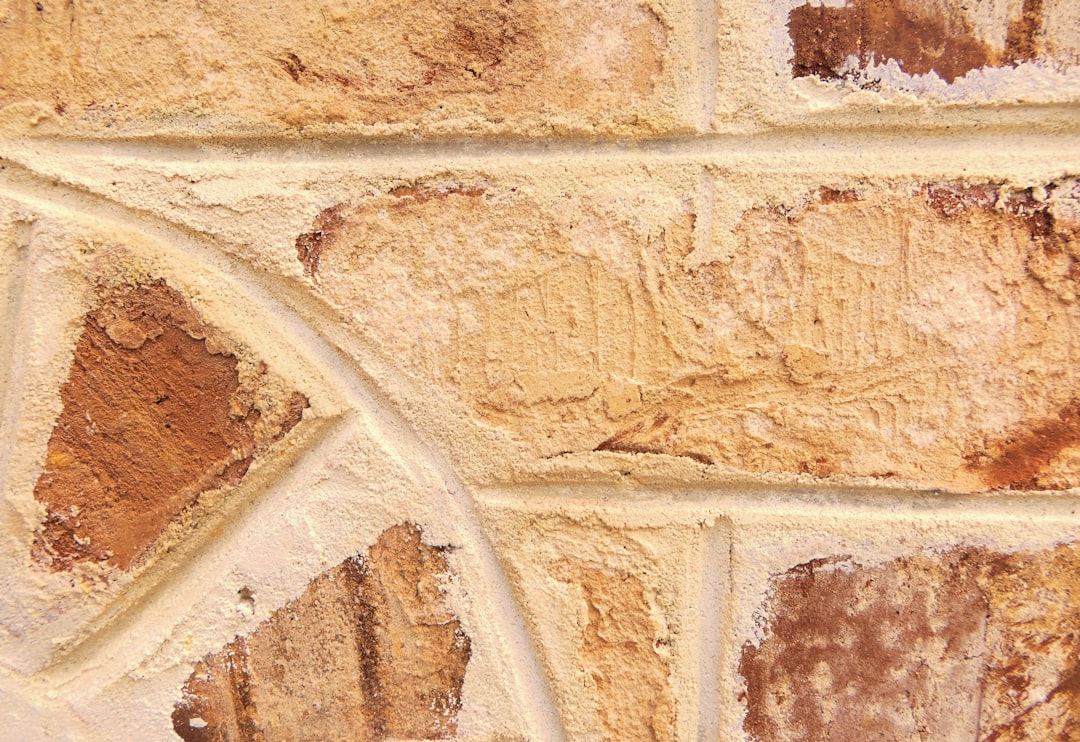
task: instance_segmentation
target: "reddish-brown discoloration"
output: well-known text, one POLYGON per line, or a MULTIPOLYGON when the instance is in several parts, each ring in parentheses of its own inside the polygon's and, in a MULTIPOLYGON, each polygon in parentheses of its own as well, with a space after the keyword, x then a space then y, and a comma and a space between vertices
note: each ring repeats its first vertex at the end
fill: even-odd
POLYGON ((792 69, 796 77, 814 75, 827 79, 839 77, 850 55, 858 58, 861 66, 894 58, 907 74, 924 74, 934 71, 949 83, 972 70, 994 62, 993 53, 987 45, 972 36, 962 19, 947 19, 921 13, 906 7, 902 1, 856 0, 846 7, 803 5, 792 10, 789 17, 789 29, 795 51, 792 69))
POLYGON ((747 715, 744 728, 757 740, 803 740, 894 739, 899 732, 889 712, 909 704, 927 704, 936 691, 937 673, 962 664, 975 645, 972 638, 982 629, 986 602, 978 592, 970 555, 962 552, 951 556, 943 567, 952 579, 939 581, 932 578, 937 566, 915 560, 884 569, 848 569, 848 564, 815 561, 794 568, 776 582, 768 639, 759 647, 744 647, 739 672, 747 679, 747 715), (827 707, 833 701, 842 708, 833 712, 827 707))
POLYGON ((969 456, 971 468, 982 475, 987 485, 994 488, 1039 489, 1038 477, 1063 450, 1080 444, 1080 399, 1061 409, 1056 418, 1051 418, 1025 429, 1020 429, 998 441, 990 442, 980 453, 969 456))
POLYGON ((322 211, 316 218, 311 232, 300 234, 296 240, 297 257, 304 267, 305 273, 312 278, 316 278, 325 242, 332 239, 337 230, 344 224, 343 205, 336 205, 322 211))
POLYGON ((1008 555, 972 548, 899 559, 879 567, 859 567, 846 558, 817 560, 793 568, 773 582, 765 640, 758 646, 744 645, 739 670, 746 680, 744 728, 754 740, 953 739, 1005 742, 1032 739, 1073 739, 1080 728, 1080 665, 1080 608, 1072 597, 1080 556, 1073 545, 1047 551, 1008 555))
MULTIPOLYGON (((47 507, 47 517, 37 543, 38 556, 55 571, 69 569, 78 561, 106 561, 126 570, 177 515, 206 490, 239 483, 260 447, 255 430, 261 414, 253 405, 250 390, 242 389, 235 357, 226 351, 210 352, 204 339, 210 337, 218 349, 230 346, 228 340, 202 322, 179 293, 162 282, 101 290, 98 309, 87 315, 67 380, 60 392, 64 408, 49 441, 45 466, 35 488, 35 497, 47 507)), ((280 411, 278 439, 298 422, 306 401, 297 394, 280 411)))
POLYGON ((175 733, 189 742, 277 739, 331 739, 376 740, 387 738, 438 739, 455 735, 464 675, 471 653, 471 642, 448 607, 440 585, 450 571, 444 548, 423 544, 421 528, 407 523, 385 531, 366 555, 353 557, 313 580, 301 597, 277 611, 251 635, 238 639, 198 664, 184 688, 184 696, 172 714, 175 733))
POLYGON ((1040 53, 1040 43, 1044 22, 1044 0, 1024 0, 1020 16, 1010 22, 1005 44, 1005 60, 1011 62, 1033 61, 1040 53))
POLYGON ((674 430, 678 423, 668 415, 662 413, 649 420, 645 420, 600 443, 594 450, 627 453, 660 454, 683 456, 707 465, 713 462, 705 455, 693 451, 683 450, 674 453, 669 444, 674 437, 674 430))
POLYGON ((444 199, 451 194, 455 194, 470 197, 481 197, 485 192, 485 188, 478 186, 468 186, 456 183, 452 183, 441 187, 425 184, 417 184, 406 186, 400 186, 389 191, 390 195, 403 199, 412 199, 413 204, 421 204, 434 199, 444 199))

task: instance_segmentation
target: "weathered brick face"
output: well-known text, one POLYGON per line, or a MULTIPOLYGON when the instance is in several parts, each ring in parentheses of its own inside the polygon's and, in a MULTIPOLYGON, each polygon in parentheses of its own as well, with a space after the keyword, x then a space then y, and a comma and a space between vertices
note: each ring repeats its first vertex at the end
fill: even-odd
MULTIPOLYGON (((483 421, 505 427, 542 457, 589 451, 667 454, 751 472, 876 477, 958 489, 1063 489, 1077 485, 1075 399, 1070 369, 1080 360, 1067 338, 1080 320, 1076 301, 1080 275, 1080 228, 1072 215, 1076 197, 1066 185, 1040 189, 1041 199, 997 185, 971 187, 951 182, 814 190, 796 208, 749 208, 735 229, 736 252, 689 269, 685 262, 699 242, 695 214, 685 203, 653 204, 663 217, 636 230, 604 219, 601 202, 584 193, 540 200, 511 185, 448 179, 326 209, 296 244, 313 291, 341 309, 413 374, 452 392, 483 421), (603 252, 581 249, 579 234, 592 233, 609 245, 603 252)), ((650 194, 619 193, 624 203, 649 202, 650 194)))
POLYGON ((212 0, 0 0, 0 738, 16 740, 410 740, 643 742, 948 741, 1080 740, 1080 391, 1080 0, 279 0, 261 4, 212 0))
POLYGON ((229 338, 202 322, 185 298, 161 280, 147 284, 104 287, 98 291, 96 308, 86 316, 67 381, 60 392, 64 407, 50 439, 44 467, 33 493, 47 507, 47 515, 37 543, 37 556, 53 570, 71 569, 77 562, 105 562, 126 569, 139 559, 172 522, 205 491, 240 483, 254 459, 299 422, 307 401, 300 393, 277 394, 265 367, 246 369, 242 380, 229 338))
POLYGON ((454 736, 463 680, 470 655, 470 642, 441 593, 439 581, 448 571, 444 548, 423 544, 421 528, 405 523, 385 531, 366 555, 355 556, 316 578, 297 600, 278 610, 250 636, 240 638, 200 662, 184 687, 184 698, 172 714, 175 733, 189 741, 350 738, 360 741, 391 738, 440 739, 454 736))
POLYGON ((1060 0, 1025 0, 1021 3, 1004 2, 976 4, 926 2, 922 0, 890 0, 886 2, 858 1, 840 6, 806 3, 791 10, 788 25, 794 49, 792 71, 795 76, 816 75, 824 80, 893 60, 908 75, 924 75, 932 72, 950 83, 972 71, 1041 60, 1065 65, 1078 63, 1076 30, 1068 31, 1062 21, 1075 15, 1068 2, 1060 0))
POLYGON ((1074 544, 1047 551, 1006 555, 980 549, 961 549, 900 559, 879 567, 861 567, 842 557, 817 560, 798 566, 776 579, 767 617, 766 639, 758 646, 744 646, 739 670, 746 679, 746 731, 756 740, 905 739, 923 737, 944 740, 989 740, 1071 739, 1079 734, 1076 627, 1080 614, 1072 594, 1077 555, 1074 544))
POLYGON ((671 50, 673 24, 688 12, 678 4, 662 10, 634 2, 564 3, 455 2, 383 2, 354 7, 339 3, 281 4, 259 10, 231 3, 178 3, 163 9, 152 4, 84 7, 58 2, 12 6, 0 20, 0 33, 9 72, 0 81, 0 105, 31 100, 49 109, 61 126, 108 136, 111 129, 152 132, 165 123, 208 120, 221 127, 260 132, 319 126, 375 133, 445 126, 449 130, 541 131, 552 123, 577 129, 642 133, 687 126, 690 118, 679 110, 686 65, 671 50))

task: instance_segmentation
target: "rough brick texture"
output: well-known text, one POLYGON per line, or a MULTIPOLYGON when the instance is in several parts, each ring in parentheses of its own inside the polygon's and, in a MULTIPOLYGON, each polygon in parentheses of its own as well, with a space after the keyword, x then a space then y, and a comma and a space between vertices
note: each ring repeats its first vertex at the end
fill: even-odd
POLYGON ((916 739, 997 741, 1012 740, 1068 740, 1080 734, 1077 631, 1080 609, 1073 596, 1077 554, 1074 544, 1047 551, 1006 555, 980 549, 961 549, 906 558, 877 567, 860 567, 843 558, 824 558, 800 565, 776 580, 767 617, 767 637, 759 647, 744 647, 739 671, 746 677, 746 731, 756 740, 916 739))
POLYGON ((1080 3, 1075 0, 279 0, 272 3, 0 0, 0 736, 16 740, 414 740, 634 742, 892 740, 1004 742, 1080 739, 1080 558, 1080 3))
POLYGON ((68 381, 60 391, 65 406, 50 439, 45 465, 33 495, 49 509, 39 540, 39 557, 54 570, 68 569, 79 561, 105 561, 125 569, 138 559, 172 521, 204 491, 240 483, 254 459, 298 423, 307 403, 301 394, 275 395, 265 367, 247 370, 242 380, 228 338, 202 323, 185 299, 162 280, 142 286, 123 285, 99 290, 98 305, 87 317, 75 352, 68 381))
POLYGON ((0 40, 6 72, 0 80, 0 105, 34 103, 61 128, 107 136, 117 131, 142 133, 210 127, 218 133, 298 132, 308 127, 380 134, 421 130, 460 133, 491 131, 545 133, 551 127, 589 132, 642 134, 688 127, 695 116, 685 40, 688 8, 679 3, 647 4, 630 1, 554 3, 433 1, 368 3, 354 7, 338 2, 283 3, 267 9, 222 2, 99 6, 47 1, 8 7, 0 21, 0 40))
POLYGON ((422 529, 408 523, 385 531, 367 555, 352 557, 314 580, 297 600, 280 609, 250 636, 240 638, 198 664, 185 686, 185 697, 173 713, 174 729, 184 740, 283 739, 325 739, 344 735, 357 741, 388 738, 439 739, 453 736, 461 700, 461 685, 470 654, 470 642, 440 594, 439 580, 449 570, 441 548, 422 543, 422 529))

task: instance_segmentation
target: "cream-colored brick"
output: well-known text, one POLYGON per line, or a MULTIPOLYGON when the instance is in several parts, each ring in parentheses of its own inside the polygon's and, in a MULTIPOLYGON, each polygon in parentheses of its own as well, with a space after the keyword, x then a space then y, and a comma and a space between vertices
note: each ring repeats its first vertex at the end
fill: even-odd
POLYGON ((6 2, 0 8, 0 107, 9 106, 9 124, 99 137, 154 134, 214 136, 265 134, 518 134, 546 136, 550 133, 635 136, 692 129, 700 117, 696 48, 690 3, 625 0, 510 3, 497 0, 345 3, 334 0, 261 6, 224 2, 81 4, 45 0, 37 4, 6 2))
POLYGON ((696 666, 694 601, 701 557, 700 530, 692 526, 665 524, 641 529, 602 509, 545 507, 533 509, 494 500, 481 509, 484 526, 506 570, 546 668, 570 738, 597 740, 649 739, 658 741, 697 738, 696 666))
POLYGON ((678 198, 659 177, 643 187, 596 190, 568 180, 542 190, 519 181, 450 173, 325 209, 297 243, 311 292, 329 303, 422 383, 446 391, 478 420, 504 430, 537 460, 591 451, 666 454, 745 473, 878 478, 956 489, 1062 489, 1080 483, 1071 452, 1080 436, 1074 388, 1080 247, 1072 214, 1077 195, 1073 183, 1047 184, 1039 194, 955 183, 843 184, 792 191, 792 183, 777 179, 776 192, 789 192, 788 204, 744 209, 731 233, 712 243, 695 227, 700 216, 691 197, 678 198))

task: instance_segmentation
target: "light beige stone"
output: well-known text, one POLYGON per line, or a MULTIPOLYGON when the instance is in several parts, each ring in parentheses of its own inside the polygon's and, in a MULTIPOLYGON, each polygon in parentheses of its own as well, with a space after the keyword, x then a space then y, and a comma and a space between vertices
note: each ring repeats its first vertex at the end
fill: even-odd
POLYGON ((692 657, 679 653, 688 636, 694 636, 685 609, 686 589, 695 582, 679 576, 699 559, 694 528, 637 528, 615 523, 595 514, 559 514, 555 511, 533 513, 490 506, 484 510, 485 527, 507 571, 546 668, 570 738, 605 740, 670 740, 691 738, 696 709, 680 705, 679 698, 687 698, 685 673, 692 668, 692 657))
POLYGON ((171 132, 222 135, 358 132, 374 134, 437 132, 442 134, 505 133, 544 135, 552 131, 608 135, 640 135, 692 128, 699 111, 688 3, 623 0, 522 3, 484 1, 344 3, 333 0, 256 7, 237 3, 82 4, 45 0, 39 4, 7 3, 0 7, 0 103, 29 126, 101 136, 171 132))
POLYGON ((538 459, 595 451, 664 454, 746 473, 878 478, 955 489, 1061 489, 1080 483, 1073 452, 1080 437, 1074 386, 1078 352, 1071 340, 1079 326, 1080 232, 1073 214, 1078 193, 1072 183, 1048 184, 1040 201, 1027 192, 952 182, 809 189, 790 205, 747 209, 730 237, 703 250, 694 200, 669 198, 666 183, 594 193, 574 183, 540 193, 523 185, 450 174, 327 208, 296 241, 310 287, 423 384, 449 393, 483 423, 500 427, 538 459))

